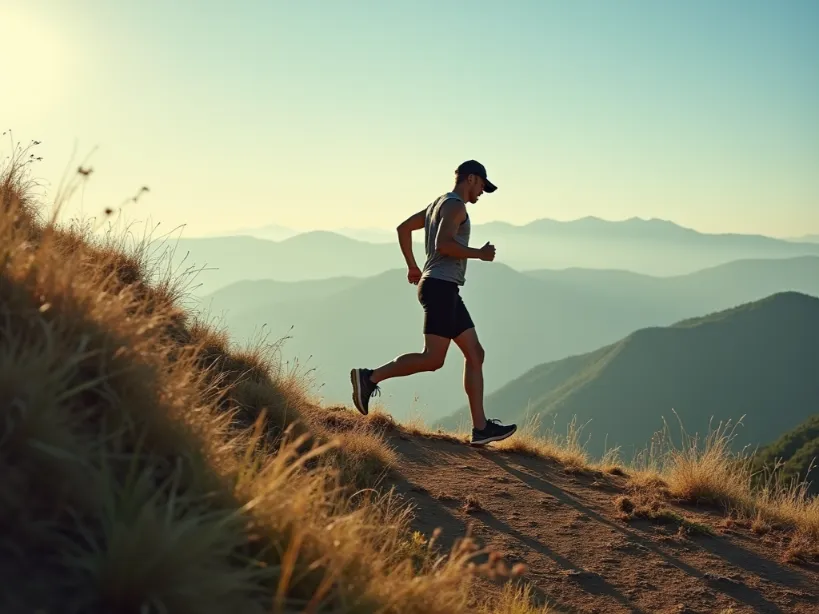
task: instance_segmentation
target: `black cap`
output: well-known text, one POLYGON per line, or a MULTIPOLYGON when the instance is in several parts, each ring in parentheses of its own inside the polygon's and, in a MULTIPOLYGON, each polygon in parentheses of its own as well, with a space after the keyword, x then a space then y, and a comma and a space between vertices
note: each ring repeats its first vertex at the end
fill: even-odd
POLYGON ((488 179, 486 169, 483 164, 480 163, 475 160, 468 160, 459 165, 456 171, 456 176, 459 178, 464 178, 471 174, 477 175, 483 179, 485 183, 484 191, 488 193, 494 192, 498 187, 488 179))

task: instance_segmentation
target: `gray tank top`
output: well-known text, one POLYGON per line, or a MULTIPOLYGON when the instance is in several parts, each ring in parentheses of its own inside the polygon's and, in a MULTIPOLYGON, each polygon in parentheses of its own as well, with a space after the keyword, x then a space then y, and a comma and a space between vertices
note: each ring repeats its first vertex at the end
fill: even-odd
MULTIPOLYGON (((422 279, 428 277, 454 282, 460 286, 465 285, 465 275, 467 264, 467 259, 444 256, 435 250, 435 240, 441 220, 441 207, 447 200, 452 199, 463 200, 456 193, 450 192, 441 196, 427 206, 425 220, 425 245, 426 259, 422 272, 422 279)), ((469 245, 471 223, 467 212, 466 219, 461 223, 454 237, 455 241, 466 247, 469 245)))

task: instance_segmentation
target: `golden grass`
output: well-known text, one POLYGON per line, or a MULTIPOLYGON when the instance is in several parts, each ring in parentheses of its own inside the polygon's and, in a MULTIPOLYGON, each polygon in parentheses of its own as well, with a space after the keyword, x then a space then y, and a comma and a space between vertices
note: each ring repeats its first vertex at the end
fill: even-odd
MULTIPOLYGON (((0 602, 2 611, 240 613, 350 612, 460 613, 470 611, 471 579, 478 573, 502 579, 507 575, 494 557, 480 567, 473 563, 479 552, 471 539, 459 540, 448 554, 420 545, 408 528, 412 512, 380 485, 395 458, 382 435, 391 422, 379 415, 364 421, 339 418, 337 431, 327 424, 338 413, 313 404, 299 375, 284 372, 267 344, 243 349, 232 348, 227 337, 179 307, 184 291, 171 275, 157 276, 142 245, 128 251, 115 235, 91 235, 96 226, 77 224, 65 229, 38 217, 20 150, 0 171, 0 394, 5 410, 0 427, 0 525, 11 528, 2 541, 5 587, 0 602)), ((490 607, 496 613, 528 612, 525 594, 503 595, 504 605, 490 607)))
POLYGON ((744 450, 736 452, 731 449, 735 428, 728 422, 711 429, 704 439, 686 434, 682 428, 682 443, 678 446, 673 444, 666 428, 662 440, 666 443, 655 447, 655 459, 651 463, 669 497, 686 502, 717 505, 733 516, 754 522, 758 525, 786 527, 795 530, 797 535, 811 543, 819 543, 819 498, 808 496, 806 483, 796 480, 782 481, 775 469, 759 484, 753 469, 754 455, 744 450))
POLYGON ((423 417, 420 413, 416 413, 413 417, 400 423, 401 430, 409 435, 427 438, 432 438, 455 443, 468 443, 471 435, 471 428, 463 427, 456 432, 448 432, 438 428, 436 429, 428 425, 423 417))
POLYGON ((582 469, 589 466, 589 456, 580 441, 582 427, 578 427, 575 419, 568 424, 566 435, 561 435, 552 427, 545 430, 540 426, 541 414, 527 417, 512 437, 497 443, 495 447, 502 450, 546 458, 560 463, 570 468, 582 469))
POLYGON ((763 480, 753 471, 754 456, 746 450, 735 452, 732 445, 737 425, 727 422, 710 429, 704 438, 687 434, 680 420, 681 442, 678 446, 672 440, 667 426, 656 434, 647 448, 625 467, 629 487, 642 495, 652 493, 675 501, 721 507, 732 521, 739 521, 761 536, 776 528, 788 531, 795 550, 808 556, 819 556, 819 498, 808 493, 808 484, 797 479, 782 480, 776 468, 766 468, 763 480))
POLYGON ((498 600, 489 605, 485 605, 480 609, 481 614, 494 614, 501 611, 505 614, 549 614, 556 611, 547 604, 540 606, 533 605, 535 598, 531 585, 527 584, 518 585, 515 583, 510 582, 505 584, 498 600))
POLYGON ((638 492, 634 496, 622 495, 614 497, 614 506, 621 520, 628 521, 635 518, 649 520, 658 524, 667 524, 676 525, 681 533, 689 534, 694 533, 712 535, 716 532, 708 525, 697 521, 672 509, 660 498, 656 494, 650 492, 638 492))

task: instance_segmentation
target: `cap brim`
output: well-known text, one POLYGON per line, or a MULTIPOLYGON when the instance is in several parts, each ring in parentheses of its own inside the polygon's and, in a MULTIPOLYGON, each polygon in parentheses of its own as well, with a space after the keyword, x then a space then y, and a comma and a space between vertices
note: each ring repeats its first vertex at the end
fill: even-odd
POLYGON ((485 181, 484 192, 489 193, 491 193, 497 190, 497 186, 493 183, 487 179, 483 180, 485 181))

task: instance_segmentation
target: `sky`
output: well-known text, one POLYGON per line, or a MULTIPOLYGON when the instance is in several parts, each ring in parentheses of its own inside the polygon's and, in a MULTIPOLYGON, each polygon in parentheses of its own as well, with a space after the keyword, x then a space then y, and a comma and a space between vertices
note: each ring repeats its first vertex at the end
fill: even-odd
POLYGON ((60 210, 63 217, 96 215, 106 207, 117 207, 145 185, 150 190, 121 210, 124 219, 144 222, 191 237, 272 224, 307 230, 352 227, 389 229, 452 187, 453 171, 461 161, 474 158, 484 163, 499 189, 472 207, 473 223, 502 220, 518 224, 541 218, 663 218, 706 232, 745 232, 787 237, 819 232, 819 3, 814 0, 764 1, 528 1, 258 0, 210 1, 2 0, 0 34, 2 130, 11 129, 0 141, 0 158, 10 154, 13 142, 41 141, 32 151, 44 159, 30 169, 51 204, 60 183, 82 163, 94 170, 60 210))

